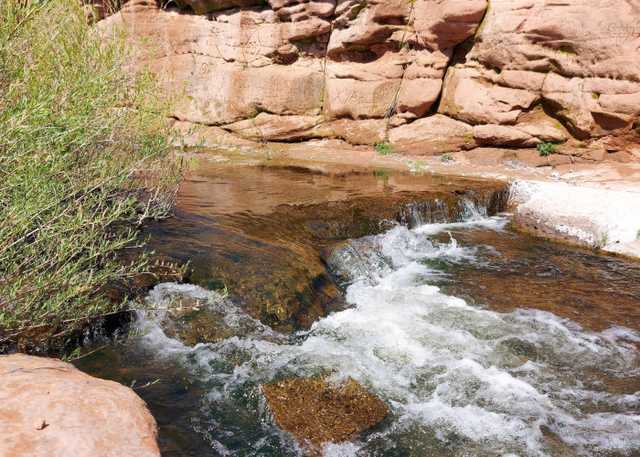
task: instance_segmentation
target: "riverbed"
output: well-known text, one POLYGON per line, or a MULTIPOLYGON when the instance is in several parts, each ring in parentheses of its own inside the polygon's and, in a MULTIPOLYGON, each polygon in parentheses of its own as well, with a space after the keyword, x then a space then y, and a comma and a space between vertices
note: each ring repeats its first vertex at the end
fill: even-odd
POLYGON ((320 451, 327 456, 520 456, 639 455, 640 446, 640 265, 636 262, 533 238, 512 230, 505 185, 492 181, 407 173, 381 168, 310 168, 270 159, 237 161, 218 157, 200 159, 181 187, 175 218, 150 226, 146 234, 158 256, 189 264, 188 284, 160 283, 145 297, 150 309, 140 312, 127 337, 111 341, 75 364, 86 372, 130 385, 145 399, 158 422, 163 456, 297 456, 308 451, 276 424, 259 386, 283 379, 325 376, 335 383, 351 378, 385 402, 391 412, 382 423, 347 442, 326 444, 320 451))

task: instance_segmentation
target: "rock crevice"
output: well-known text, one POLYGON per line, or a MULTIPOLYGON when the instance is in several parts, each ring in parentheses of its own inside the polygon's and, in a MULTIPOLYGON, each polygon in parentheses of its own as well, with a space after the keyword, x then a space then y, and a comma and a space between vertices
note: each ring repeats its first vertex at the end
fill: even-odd
MULTIPOLYGON (((430 154, 461 150, 477 146, 528 147, 542 142, 591 141, 610 138, 637 138, 634 128, 640 114, 640 34, 636 25, 640 17, 639 4, 609 0, 568 0, 564 2, 521 0, 510 2, 479 0, 268 0, 180 0, 179 5, 191 13, 164 9, 146 0, 130 0, 119 12, 97 23, 104 32, 124 26, 136 51, 135 66, 145 66, 158 75, 165 90, 178 98, 172 117, 188 123, 219 127, 243 140, 280 141, 339 138, 356 145, 399 140, 398 151, 415 154, 430 154)), ((215 143, 215 133, 207 137, 215 143)))

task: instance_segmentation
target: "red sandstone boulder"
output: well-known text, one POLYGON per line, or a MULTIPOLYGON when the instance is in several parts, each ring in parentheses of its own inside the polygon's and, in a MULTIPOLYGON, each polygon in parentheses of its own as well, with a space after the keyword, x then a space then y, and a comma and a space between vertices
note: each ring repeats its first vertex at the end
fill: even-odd
POLYGON ((442 115, 434 115, 390 130, 389 139, 395 151, 417 155, 432 155, 474 148, 476 144, 472 127, 462 122, 454 120, 442 115))
POLYGON ((58 360, 20 355, 0 356, 0 428, 2 435, 0 442, 0 456, 8 457, 160 457, 156 440, 156 424, 143 401, 130 389, 114 382, 94 378, 79 371, 71 365, 58 360))

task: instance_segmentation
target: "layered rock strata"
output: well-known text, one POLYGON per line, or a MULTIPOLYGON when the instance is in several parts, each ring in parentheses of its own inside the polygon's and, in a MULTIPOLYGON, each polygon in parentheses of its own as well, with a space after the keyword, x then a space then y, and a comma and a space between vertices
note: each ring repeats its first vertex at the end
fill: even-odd
POLYGON ((164 89, 175 101, 172 115, 190 144, 199 136, 214 142, 270 141, 293 142, 322 138, 338 138, 357 146, 388 142, 400 153, 429 154, 458 151, 482 146, 531 147, 543 142, 562 143, 601 142, 605 151, 622 151, 635 142, 640 102, 640 0, 567 0, 559 3, 540 0, 185 0, 159 5, 151 0, 130 0, 119 12, 98 23, 101 30, 126 29, 136 50, 135 67, 147 67, 159 76, 164 89))

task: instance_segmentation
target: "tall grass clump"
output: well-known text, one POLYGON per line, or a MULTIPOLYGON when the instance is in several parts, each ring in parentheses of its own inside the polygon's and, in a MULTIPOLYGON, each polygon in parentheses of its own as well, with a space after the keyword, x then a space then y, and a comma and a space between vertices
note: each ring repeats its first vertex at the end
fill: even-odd
POLYGON ((147 268, 147 257, 122 255, 137 245, 137 230, 145 219, 166 217, 171 207, 175 182, 171 170, 162 104, 152 99, 153 80, 141 73, 134 76, 123 69, 126 56, 123 36, 101 37, 88 23, 78 0, 0 0, 0 343, 26 329, 43 327, 65 332, 78 322, 123 310, 124 300, 110 298, 110 285, 127 283, 147 268))

